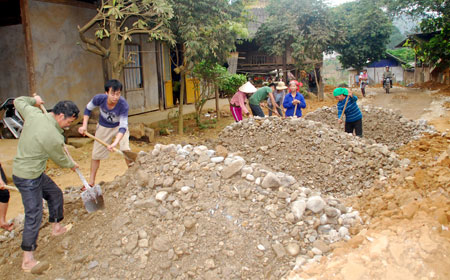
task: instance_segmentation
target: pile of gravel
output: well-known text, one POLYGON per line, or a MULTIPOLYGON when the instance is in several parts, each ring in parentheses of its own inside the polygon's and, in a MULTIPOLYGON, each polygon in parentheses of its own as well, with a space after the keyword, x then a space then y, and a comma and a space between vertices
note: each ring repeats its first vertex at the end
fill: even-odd
POLYGON ((262 164, 276 171, 289 173, 296 178, 301 185, 326 193, 333 193, 337 196, 345 196, 360 193, 363 188, 370 187, 374 180, 383 180, 395 170, 401 163, 395 153, 390 151, 386 145, 378 144, 373 141, 359 138, 333 128, 320 122, 296 118, 284 119, 273 117, 269 118, 250 118, 226 127, 219 136, 218 144, 222 145, 232 152, 239 152, 242 156, 250 161, 262 164))
MULTIPOLYGON (((367 106, 360 107, 363 117, 363 134, 364 138, 371 139, 379 143, 386 145, 391 149, 396 149, 414 139, 416 139, 422 134, 426 132, 430 133, 434 133, 435 131, 433 127, 428 125, 426 120, 418 120, 416 121, 405 118, 398 112, 394 110, 379 107, 367 106)), ((324 107, 307 114, 305 119, 324 123, 331 127, 338 128, 337 119, 337 107, 324 107)))
POLYGON ((97 277, 122 279, 279 279, 291 270, 308 262, 317 261, 330 250, 330 243, 350 239, 351 227, 362 224, 359 213, 343 205, 336 197, 324 195, 304 186, 293 177, 284 173, 270 171, 259 164, 247 162, 240 156, 232 155, 223 150, 219 153, 202 146, 161 145, 157 144, 151 154, 141 153, 135 166, 113 182, 103 185, 106 210, 92 214, 80 214, 77 224, 58 247, 63 257, 60 264, 48 272, 48 277, 74 279, 97 277), (82 236, 78 241, 71 236, 82 236))

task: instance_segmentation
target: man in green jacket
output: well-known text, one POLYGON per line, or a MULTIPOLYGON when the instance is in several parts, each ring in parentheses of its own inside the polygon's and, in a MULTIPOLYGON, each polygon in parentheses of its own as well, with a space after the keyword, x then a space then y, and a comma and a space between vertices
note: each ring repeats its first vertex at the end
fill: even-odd
POLYGON ((37 263, 32 252, 36 250, 38 236, 43 214, 43 207, 42 198, 48 202, 49 216, 49 221, 52 225, 52 235, 57 236, 66 232, 67 228, 59 224, 63 218, 63 194, 57 185, 44 172, 49 158, 61 167, 74 170, 78 167, 64 152, 64 142, 63 129, 68 128, 73 121, 78 118, 79 108, 71 101, 62 101, 56 104, 51 113, 44 114, 38 107, 43 103, 42 99, 37 95, 33 97, 20 97, 14 100, 15 107, 25 120, 24 125, 18 145, 17 154, 13 162, 13 180, 21 194, 25 212, 25 220, 21 247, 24 252, 22 264, 22 270, 29 272, 37 263))
POLYGON ((279 108, 272 93, 275 89, 275 85, 276 84, 272 83, 268 86, 265 86, 259 89, 254 93, 252 95, 249 99, 249 105, 252 112, 253 116, 258 116, 263 118, 266 116, 265 115, 261 107, 262 102, 267 100, 268 95, 271 101, 271 104, 274 104, 273 109, 273 113, 278 116, 277 108, 279 108))

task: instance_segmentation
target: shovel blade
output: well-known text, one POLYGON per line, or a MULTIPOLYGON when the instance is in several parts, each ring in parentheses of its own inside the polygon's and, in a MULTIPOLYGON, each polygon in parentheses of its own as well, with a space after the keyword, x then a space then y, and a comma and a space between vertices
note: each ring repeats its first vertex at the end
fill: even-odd
POLYGON ((137 154, 133 152, 129 151, 122 151, 125 157, 130 161, 135 162, 137 157, 137 154))
POLYGON ((95 185, 94 187, 88 189, 81 193, 81 195, 85 208, 88 212, 89 213, 94 212, 98 210, 104 209, 104 201, 101 189, 99 185, 95 185))

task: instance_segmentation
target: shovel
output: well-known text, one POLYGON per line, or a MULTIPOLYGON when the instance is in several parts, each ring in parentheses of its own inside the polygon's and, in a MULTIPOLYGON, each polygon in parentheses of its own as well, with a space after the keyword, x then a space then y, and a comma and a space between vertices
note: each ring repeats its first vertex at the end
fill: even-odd
MULTIPOLYGON (((114 151, 120 154, 126 158, 128 160, 132 162, 135 162, 137 157, 137 154, 133 152, 129 151, 122 151, 116 148, 113 148, 114 151)), ((85 135, 97 141, 106 147, 110 146, 107 143, 91 134, 89 132, 85 131, 85 135)))
MULTIPOLYGON (((275 112, 276 111, 267 106, 267 109, 271 111, 276 115, 275 112)), ((283 116, 284 114, 284 110, 280 107, 282 114, 278 117, 285 117, 283 116)))
POLYGON ((345 112, 348 101, 350 97, 349 96, 348 94, 347 97, 345 104, 344 103, 344 107, 340 118, 340 120, 342 120, 345 112))
POLYGON ((93 187, 90 186, 78 168, 75 169, 75 170, 82 182, 86 190, 81 193, 82 200, 84 204, 85 208, 88 212, 89 213, 94 212, 101 209, 104 209, 104 201, 102 193, 102 191, 99 185, 97 184, 93 187))
MULTIPOLYGON (((76 168, 75 170, 83 184, 86 190, 81 193, 81 196, 85 207, 88 212, 89 213, 94 212, 101 209, 104 209, 104 201, 102 193, 102 191, 99 185, 95 185, 94 187, 91 187, 86 180, 79 169, 80 168, 76 168)), ((66 147, 64 145, 64 149, 67 155, 73 163, 74 162, 75 162, 71 156, 70 155, 66 147)))

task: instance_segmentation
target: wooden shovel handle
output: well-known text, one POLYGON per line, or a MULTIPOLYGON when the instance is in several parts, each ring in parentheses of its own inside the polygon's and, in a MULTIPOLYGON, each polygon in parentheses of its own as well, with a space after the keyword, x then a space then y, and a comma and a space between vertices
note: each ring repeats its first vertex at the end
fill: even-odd
MULTIPOLYGON (((40 104, 39 106, 40 108, 45 114, 48 113, 46 109, 43 105, 44 104, 40 104)), ((33 93, 33 97, 37 95, 36 93, 33 93)))
POLYGON ((340 119, 341 120, 342 120, 344 113, 346 109, 347 104, 350 97, 347 95, 347 98, 345 103, 344 106, 340 119))
MULTIPOLYGON (((85 135, 97 141, 106 147, 110 146, 107 143, 91 134, 87 131, 85 131, 85 135)), ((116 152, 121 152, 118 149, 114 148, 112 149, 116 152)))

